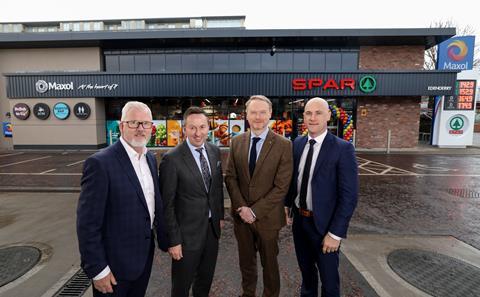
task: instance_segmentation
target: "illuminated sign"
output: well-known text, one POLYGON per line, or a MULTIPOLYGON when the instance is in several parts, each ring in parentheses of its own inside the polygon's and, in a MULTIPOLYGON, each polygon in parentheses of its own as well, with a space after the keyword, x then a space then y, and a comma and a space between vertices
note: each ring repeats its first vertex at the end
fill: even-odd
POLYGON ((439 44, 438 49, 438 58, 437 69, 447 70, 445 69, 454 70, 471 70, 473 66, 473 60, 475 41, 475 36, 461 36, 457 37, 451 38, 439 44))
POLYGON ((472 110, 474 109, 476 82, 475 80, 458 80, 456 83, 456 96, 446 96, 444 104, 444 110, 472 110))

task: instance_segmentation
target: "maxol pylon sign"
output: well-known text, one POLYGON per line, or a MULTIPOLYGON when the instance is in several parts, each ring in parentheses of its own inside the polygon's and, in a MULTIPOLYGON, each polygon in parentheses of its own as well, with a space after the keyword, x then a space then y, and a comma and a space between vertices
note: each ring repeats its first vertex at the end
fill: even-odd
POLYGON ((437 64, 437 69, 442 70, 471 70, 473 66, 474 51, 475 41, 475 36, 460 36, 451 38, 443 42, 438 45, 437 64))

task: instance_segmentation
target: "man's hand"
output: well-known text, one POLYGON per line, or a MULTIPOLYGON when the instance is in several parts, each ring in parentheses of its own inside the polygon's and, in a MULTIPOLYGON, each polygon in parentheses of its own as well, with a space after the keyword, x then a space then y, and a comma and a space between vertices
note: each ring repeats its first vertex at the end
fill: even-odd
POLYGON ((252 213, 251 209, 248 207, 247 207, 244 206, 237 209, 237 212, 243 221, 248 224, 252 224, 255 220, 255 218, 252 213))
POLYGON ((174 260, 181 260, 179 259, 183 258, 182 249, 182 245, 180 244, 169 248, 168 251, 171 256, 174 260))
POLYGON ((290 217, 290 208, 286 207, 283 209, 285 209, 285 213, 287 225, 292 225, 293 223, 293 217, 290 217))
POLYGON ((325 253, 336 252, 338 251, 340 243, 340 240, 337 240, 333 238, 327 234, 324 238, 322 244, 323 246, 322 251, 325 255, 325 253))
POLYGON ((220 228, 223 229, 225 224, 225 220, 221 219, 220 222, 220 228))
POLYGON ((97 280, 93 280, 93 282, 95 289, 104 294, 111 293, 113 293, 113 289, 112 285, 117 285, 117 283, 111 271, 108 275, 101 279, 97 280))

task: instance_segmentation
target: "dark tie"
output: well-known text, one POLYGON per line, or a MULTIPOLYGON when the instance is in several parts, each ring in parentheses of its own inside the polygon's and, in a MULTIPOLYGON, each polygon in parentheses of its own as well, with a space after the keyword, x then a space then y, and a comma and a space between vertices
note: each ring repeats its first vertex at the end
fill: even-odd
POLYGON ((208 191, 210 187, 211 177, 208 166, 207 161, 202 152, 203 148, 196 148, 195 150, 199 153, 200 157, 200 161, 202 177, 206 188, 207 190, 208 191))
POLYGON ((310 139, 312 140, 309 140, 309 144, 310 144, 306 159, 304 166, 302 178, 301 182, 300 197, 300 208, 303 209, 307 209, 306 199, 307 195, 307 191, 309 180, 311 165, 313 156, 314 146, 316 142, 314 139, 310 139))
POLYGON ((250 151, 249 163, 249 167, 250 177, 252 177, 254 172, 255 167, 257 158, 257 154, 256 145, 261 138, 259 137, 253 137, 252 140, 253 140, 250 151))

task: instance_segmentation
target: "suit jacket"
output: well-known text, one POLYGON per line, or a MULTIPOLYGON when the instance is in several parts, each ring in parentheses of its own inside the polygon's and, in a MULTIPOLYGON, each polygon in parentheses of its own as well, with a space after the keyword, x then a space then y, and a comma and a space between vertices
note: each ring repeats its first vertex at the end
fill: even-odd
POLYGON ((232 204, 232 213, 235 217, 236 209, 242 206, 246 206, 250 207, 256 216, 256 225, 258 228, 271 229, 280 229, 286 224, 284 208, 283 202, 287 194, 292 174, 293 164, 291 142, 283 137, 269 130, 258 157, 253 175, 250 177, 248 160, 250 140, 250 132, 244 133, 233 138, 231 144, 228 164, 225 177, 226 183, 232 204))
MULTIPOLYGON (((81 183, 81 191, 77 211, 77 232, 81 257, 81 266, 89 278, 96 277, 108 264, 116 279, 133 280, 138 278, 144 270, 152 243, 151 221, 146 202, 140 183, 126 151, 121 142, 117 141, 114 145, 96 153, 85 161, 81 183)), ((163 223, 163 211, 160 193, 157 182, 156 160, 152 153, 148 152, 146 157, 152 175, 155 192, 155 214, 154 227, 156 231, 159 247, 166 250, 166 238, 163 223)))
MULTIPOLYGON (((310 182, 312 190, 312 201, 314 216, 314 221, 318 232, 323 235, 329 232, 339 237, 346 238, 347 234, 348 225, 357 203, 358 191, 358 168, 353 145, 327 132, 319 153, 310 182)), ((289 192, 285 205, 291 208, 297 195, 298 183, 299 165, 301 157, 308 140, 308 136, 303 136, 295 139, 293 146, 294 164, 294 172, 289 192)))
POLYGON ((163 199, 169 247, 182 244, 182 249, 189 250, 197 250, 203 247, 207 236, 209 220, 209 209, 211 213, 211 218, 216 236, 220 238, 220 220, 224 220, 224 204, 222 168, 219 148, 209 143, 205 144, 211 171, 211 182, 209 191, 206 190, 201 173, 187 143, 184 142, 164 155, 159 165, 159 175, 160 187, 163 199))

